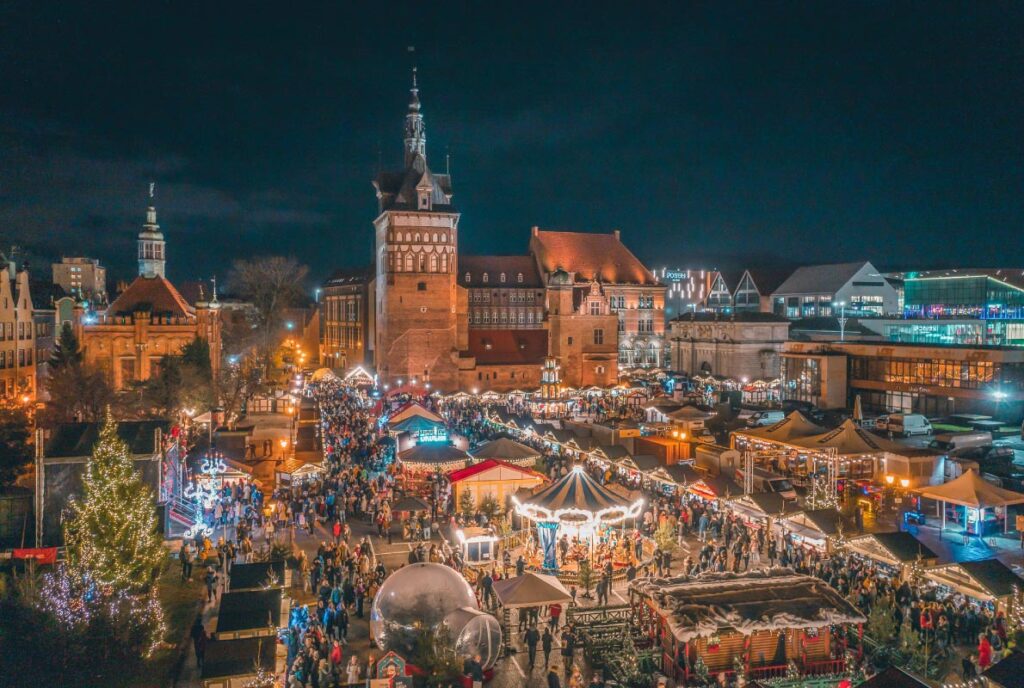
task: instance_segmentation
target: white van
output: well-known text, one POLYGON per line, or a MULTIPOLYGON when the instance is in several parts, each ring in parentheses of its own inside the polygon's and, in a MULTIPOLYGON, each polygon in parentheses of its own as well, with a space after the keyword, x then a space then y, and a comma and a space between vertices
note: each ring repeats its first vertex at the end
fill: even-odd
POLYGON ((976 432, 946 433, 937 435, 929 444, 929 448, 946 453, 967 448, 991 446, 993 442, 992 433, 985 431, 974 431, 976 432))
POLYGON ((920 414, 891 414, 888 420, 887 429, 894 434, 903 436, 922 435, 930 435, 933 431, 931 424, 925 416, 920 414))
MULTIPOLYGON (((774 492, 780 494, 785 500, 797 500, 797 495, 790 481, 785 477, 760 468, 753 468, 752 487, 754 492, 774 492)), ((745 470, 737 467, 735 480, 741 485, 743 484, 745 470)))
POLYGON ((785 415, 783 411, 779 410, 771 410, 769 411, 757 411, 750 415, 746 422, 748 427, 759 427, 772 425, 784 419, 785 415))

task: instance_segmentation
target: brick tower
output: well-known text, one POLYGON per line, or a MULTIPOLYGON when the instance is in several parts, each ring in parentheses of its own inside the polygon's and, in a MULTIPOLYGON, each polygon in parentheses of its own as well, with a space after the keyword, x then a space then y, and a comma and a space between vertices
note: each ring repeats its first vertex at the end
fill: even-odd
POLYGON ((466 290, 456 283, 459 214, 452 203, 452 189, 450 175, 433 173, 427 165, 425 132, 415 68, 404 132, 404 167, 401 171, 380 173, 374 182, 380 212, 375 221, 375 366, 381 382, 392 386, 410 384, 448 391, 457 389, 459 351, 468 347, 466 290))

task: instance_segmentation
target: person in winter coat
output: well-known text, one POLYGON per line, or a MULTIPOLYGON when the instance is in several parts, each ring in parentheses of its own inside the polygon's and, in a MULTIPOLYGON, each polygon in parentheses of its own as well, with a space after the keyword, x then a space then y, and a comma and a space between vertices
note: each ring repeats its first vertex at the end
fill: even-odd
POLYGON ((203 625, 201 616, 197 616, 190 631, 190 636, 192 640, 196 658, 197 667, 202 670, 205 659, 205 652, 208 640, 208 636, 203 625))
POLYGON ((980 637, 978 648, 978 658, 977 663, 979 672, 983 672, 991 665, 993 657, 992 647, 986 635, 982 634, 980 637))

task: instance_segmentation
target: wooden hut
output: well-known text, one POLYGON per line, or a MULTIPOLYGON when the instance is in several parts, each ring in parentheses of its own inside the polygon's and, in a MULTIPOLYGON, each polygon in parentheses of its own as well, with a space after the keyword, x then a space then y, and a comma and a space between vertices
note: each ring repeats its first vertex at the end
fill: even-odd
POLYGON ((833 588, 818 578, 794 573, 788 569, 778 568, 741 574, 717 573, 669 578, 647 578, 634 581, 630 588, 631 602, 642 629, 661 650, 661 671, 667 675, 684 682, 695 676, 699 658, 711 676, 722 674, 732 677, 740 660, 748 677, 755 680, 785 676, 790 660, 805 675, 835 674, 845 670, 844 653, 834 646, 845 634, 832 635, 830 628, 865 623, 865 617, 833 588))

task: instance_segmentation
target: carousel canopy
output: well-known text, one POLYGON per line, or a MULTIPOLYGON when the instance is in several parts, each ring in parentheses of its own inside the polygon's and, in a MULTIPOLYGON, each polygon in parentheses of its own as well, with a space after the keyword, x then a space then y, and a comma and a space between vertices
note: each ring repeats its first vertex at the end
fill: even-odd
POLYGON ((526 517, 541 521, 558 521, 562 520, 615 522, 638 516, 643 503, 639 502, 630 503, 627 499, 619 496, 598 483, 585 472, 581 466, 575 466, 568 474, 553 484, 528 498, 519 507, 519 512, 526 517))
POLYGON ((444 426, 443 422, 432 420, 419 415, 412 415, 396 423, 390 424, 390 429, 395 432, 417 433, 433 431, 444 426))
POLYGON ((904 453, 906 448, 899 444, 879 437, 859 427, 852 420, 847 419, 836 429, 817 435, 790 440, 790 444, 821 451, 835 449, 839 455, 853 455, 876 454, 886 452, 900 455, 904 453))
POLYGON ((919 556, 926 563, 935 563, 939 556, 909 533, 903 532, 889 532, 863 535, 849 539, 848 544, 850 549, 871 559, 892 565, 908 564, 917 560, 919 556))
POLYGON ((470 452, 475 459, 497 459, 514 463, 529 461, 533 462, 540 457, 540 452, 528 446, 505 437, 501 437, 481 445, 470 452))
POLYGON ((420 444, 398 454, 398 459, 404 464, 408 464, 429 468, 439 468, 443 469, 447 466, 471 461, 471 457, 464 451, 453 446, 441 444, 420 444))
POLYGON ((528 572, 523 575, 505 579, 494 582, 494 592, 502 606, 509 608, 528 607, 567 603, 572 600, 572 596, 555 576, 528 572))
POLYGON ((976 472, 972 470, 965 472, 959 477, 942 485, 922 488, 917 491, 922 497, 973 508, 987 508, 1024 503, 1024 494, 995 486, 985 481, 976 472))
POLYGON ((796 439, 819 435, 825 431, 824 427, 819 426, 811 421, 799 411, 794 411, 778 422, 766 427, 738 430, 736 434, 767 440, 786 443, 796 439))
POLYGON ((788 569, 776 568, 766 571, 756 571, 743 574, 715 573, 692 577, 644 578, 631 582, 631 590, 650 599, 659 614, 664 617, 673 635, 682 642, 731 630, 747 635, 760 631, 773 631, 796 628, 822 627, 835 624, 864 623, 865 617, 833 588, 824 581, 812 576, 796 574, 788 569))

